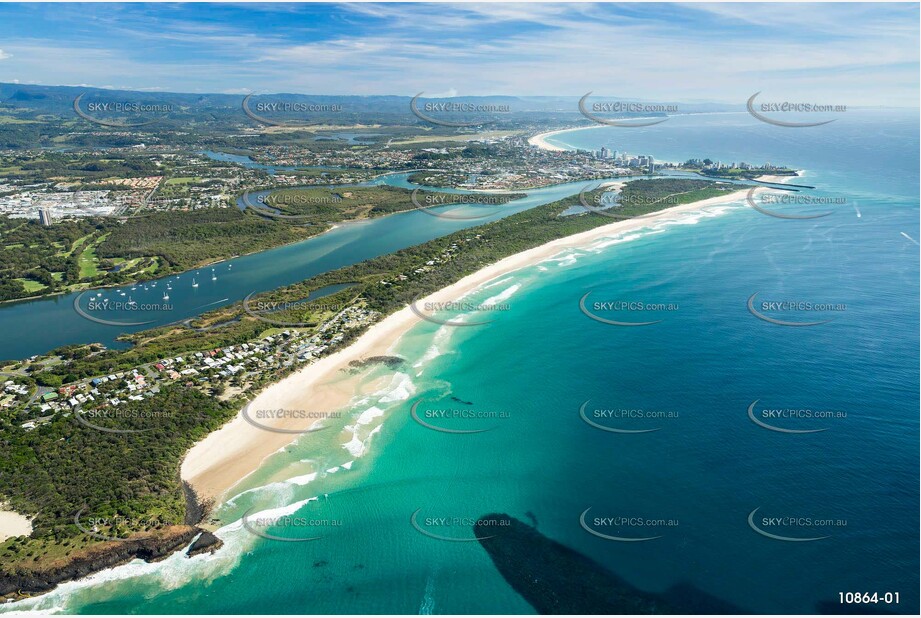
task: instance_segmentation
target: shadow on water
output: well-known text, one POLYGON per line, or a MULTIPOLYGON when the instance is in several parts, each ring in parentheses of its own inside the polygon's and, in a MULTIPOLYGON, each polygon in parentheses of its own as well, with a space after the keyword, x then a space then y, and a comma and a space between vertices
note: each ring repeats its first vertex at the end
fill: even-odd
MULTIPOLYGON (((630 584, 590 558, 543 535, 536 528, 505 514, 491 513, 480 517, 473 527, 474 534, 508 584, 541 614, 671 614, 704 615, 748 614, 752 613, 701 590, 689 583, 678 583, 661 594, 646 592, 630 584)), ((862 605, 841 605, 831 602, 816 603, 815 612, 822 615, 845 614, 892 614, 887 611, 862 605)))
POLYGON ((636 588, 588 557, 545 536, 532 527, 508 515, 495 513, 481 516, 478 522, 494 522, 502 519, 501 533, 495 534, 495 526, 478 524, 474 526, 474 533, 507 583, 541 614, 738 614, 746 611, 708 594, 688 584, 678 584, 662 594, 653 594, 636 588))

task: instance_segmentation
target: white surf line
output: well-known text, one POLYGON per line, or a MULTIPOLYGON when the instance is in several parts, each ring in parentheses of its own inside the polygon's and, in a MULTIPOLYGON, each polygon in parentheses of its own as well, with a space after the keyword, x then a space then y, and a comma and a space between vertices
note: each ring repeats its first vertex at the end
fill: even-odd
POLYGON ((915 244, 921 246, 921 244, 910 236, 904 232, 900 232, 902 236, 903 236, 915 244))

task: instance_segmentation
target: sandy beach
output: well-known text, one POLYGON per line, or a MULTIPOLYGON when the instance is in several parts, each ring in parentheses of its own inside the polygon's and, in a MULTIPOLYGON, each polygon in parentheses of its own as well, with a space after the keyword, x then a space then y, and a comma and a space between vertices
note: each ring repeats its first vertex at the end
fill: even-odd
MULTIPOLYGON (((273 409, 306 410, 313 412, 333 411, 344 407, 355 396, 358 377, 341 372, 352 361, 389 353, 401 336, 422 320, 408 306, 376 323, 350 346, 301 369, 265 390, 255 398, 248 408, 252 411, 273 409)), ((181 477, 192 485, 200 497, 220 500, 230 489, 258 467, 263 460, 299 437, 298 433, 277 433, 256 427, 239 415, 219 430, 211 434, 190 449, 181 466, 181 477)), ((542 261, 564 250, 584 246, 607 236, 627 232, 689 212, 742 199, 747 190, 740 190, 726 195, 666 209, 644 218, 613 222, 582 233, 556 240, 498 261, 420 300, 419 304, 455 301, 495 278, 542 261)), ((261 424, 278 429, 303 431, 318 421, 312 418, 287 418, 259 419, 261 424)))
POLYGON ((0 510, 0 543, 8 538, 18 536, 25 536, 31 534, 32 530, 31 520, 28 518, 15 512, 6 510, 0 510))
POLYGON ((800 173, 798 170, 796 174, 792 176, 788 175, 764 175, 758 176, 755 180, 763 182, 767 182, 777 184, 781 184, 790 182, 790 181, 799 177, 800 173))
POLYGON ((579 127, 562 129, 541 133, 531 137, 528 139, 528 143, 541 149, 551 151, 564 151, 568 149, 553 145, 547 142, 546 139, 555 135, 571 131, 582 130, 593 128, 598 128, 595 126, 590 126, 586 127, 579 127))

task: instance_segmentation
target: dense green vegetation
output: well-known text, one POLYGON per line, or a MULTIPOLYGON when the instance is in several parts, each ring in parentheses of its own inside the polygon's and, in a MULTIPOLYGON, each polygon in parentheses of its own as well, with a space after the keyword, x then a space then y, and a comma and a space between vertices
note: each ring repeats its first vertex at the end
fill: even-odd
MULTIPOLYGON (((118 285, 184 271, 212 262, 298 241, 326 230, 335 222, 374 217, 414 209, 410 190, 387 186, 372 187, 283 189, 270 193, 264 203, 252 198, 253 208, 243 212, 236 208, 206 208, 189 211, 154 212, 147 215, 129 218, 123 222, 104 218, 65 220, 46 228, 35 221, 0 217, 0 301, 16 299, 103 285, 118 285), (257 215, 258 209, 267 207, 296 220, 257 215)), ((187 179, 169 186, 185 186, 195 183, 194 179, 187 179)), ((418 201, 425 206, 427 193, 419 191, 418 201)))
POLYGON ((124 225, 116 227, 96 251, 103 258, 127 258, 157 256, 163 260, 164 268, 158 275, 187 270, 207 262, 261 250, 303 239, 316 232, 274 222, 231 208, 211 208, 185 212, 167 212, 129 219, 124 225))
POLYGON ((159 175, 162 171, 148 157, 102 157, 97 154, 71 154, 51 152, 46 152, 37 158, 30 154, 4 156, 0 158, 0 174, 13 178, 20 178, 27 181, 43 181, 50 178, 80 178, 88 183, 96 180, 113 177, 126 178, 134 178, 159 175))
POLYGON ((296 215, 302 220, 322 222, 366 218, 408 210, 414 208, 408 190, 389 186, 375 186, 377 187, 313 188, 287 189, 271 193, 264 203, 285 215, 296 215))
POLYGON ((617 214, 627 216, 638 216, 667 207, 699 201, 724 194, 727 189, 738 190, 739 185, 730 185, 704 180, 673 178, 665 179, 643 179, 631 181, 624 186, 621 192, 617 214))
MULTIPOLYGON (((296 303, 308 297, 311 291, 335 284, 355 284, 339 295, 364 299, 370 309, 388 313, 410 302, 416 294, 436 290, 501 258, 552 240, 612 222, 609 217, 591 213, 580 216, 558 216, 565 210, 580 203, 577 195, 560 201, 518 213, 481 226, 460 231, 413 247, 314 277, 303 282, 261 295, 260 300, 296 303), (426 261, 440 260, 436 268, 426 268, 426 261), (455 243, 459 248, 451 252, 449 259, 442 258, 455 243), (414 272, 423 267, 423 273, 414 272)), ((247 315, 239 303, 204 314, 192 323, 196 327, 217 327, 202 331, 176 326, 168 326, 137 333, 124 337, 137 345, 127 350, 111 350, 49 370, 64 377, 79 378, 105 374, 188 351, 245 342, 264 330, 268 325, 247 315)), ((741 187, 693 179, 658 179, 629 182, 623 191, 632 203, 619 212, 625 215, 636 215, 663 209, 681 203, 712 197, 741 187)), ((308 303, 298 306, 298 311, 280 312, 272 318, 290 322, 311 322, 315 318, 308 303)), ((330 297, 325 297, 320 304, 333 302, 330 297)), ((594 193, 588 193, 585 198, 594 199, 594 193)))
MULTIPOLYGON (((352 187, 330 188, 320 187, 285 189, 270 193, 262 203, 253 203, 258 209, 267 206, 278 211, 278 214, 298 217, 297 221, 316 224, 376 217, 419 208, 412 202, 412 191, 403 188, 382 185, 370 187, 352 187)), ((444 193, 417 191, 416 200, 420 206, 435 205, 428 198, 435 196, 445 199, 444 193)), ((517 199, 525 194, 501 195, 504 200, 517 199)), ((499 197, 480 193, 479 197, 499 197)))
POLYGON ((110 219, 84 219, 60 221, 47 228, 37 222, 0 217, 0 301, 103 285, 116 285, 187 270, 211 262, 242 254, 258 251, 304 239, 318 231, 269 220, 231 208, 210 208, 185 212, 163 212, 129 219, 123 223, 110 219))
POLYGON ((115 429, 144 430, 138 433, 107 433, 80 424, 71 416, 58 418, 31 431, 24 431, 4 420, 0 434, 0 494, 13 510, 34 515, 32 536, 27 539, 12 539, 0 544, 0 561, 5 572, 28 569, 46 558, 59 558, 97 541, 83 533, 74 522, 75 515, 83 508, 84 528, 92 528, 89 522, 98 518, 123 518, 121 525, 99 526, 98 532, 108 536, 121 536, 185 522, 185 500, 178 474, 179 463, 184 453, 196 441, 232 417, 237 408, 193 389, 174 386, 165 389, 154 399, 130 403, 130 413, 111 419, 94 418, 93 423, 115 429))
POLYGON ((78 283, 82 280, 80 255, 104 234, 111 224, 99 219, 82 219, 62 222, 50 227, 43 226, 37 221, 0 217, 0 300, 5 300, 40 294, 47 294, 78 283), (61 273, 56 279, 54 273, 61 273))
POLYGON ((768 175, 789 176, 794 177, 797 175, 795 170, 787 169, 752 169, 730 168, 723 168, 719 169, 700 169, 699 173, 706 176, 714 178, 722 178, 744 180, 748 180, 755 179, 763 175, 768 175))

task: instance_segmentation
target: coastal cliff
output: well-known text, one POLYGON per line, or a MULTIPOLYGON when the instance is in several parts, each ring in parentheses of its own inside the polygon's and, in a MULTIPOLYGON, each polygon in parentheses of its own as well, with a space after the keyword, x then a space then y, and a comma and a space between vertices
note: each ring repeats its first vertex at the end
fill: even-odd
POLYGON ((162 559, 190 543, 195 536, 204 531, 194 526, 183 525, 169 527, 143 538, 107 542, 89 547, 80 555, 71 556, 64 560, 42 565, 34 570, 19 569, 14 573, 0 573, 0 598, 17 600, 52 590, 60 583, 80 578, 101 570, 124 564, 136 559, 154 562, 162 559))
POLYGON ((184 524, 168 526, 143 535, 93 544, 71 555, 53 560, 42 561, 33 568, 18 566, 10 568, 0 564, 0 600, 18 600, 51 591, 60 583, 81 578, 102 570, 115 567, 139 559, 149 562, 156 562, 188 546, 187 556, 191 557, 204 553, 212 553, 223 545, 223 541, 211 532, 198 526, 209 514, 214 501, 200 499, 189 483, 181 484, 186 506, 184 524))

